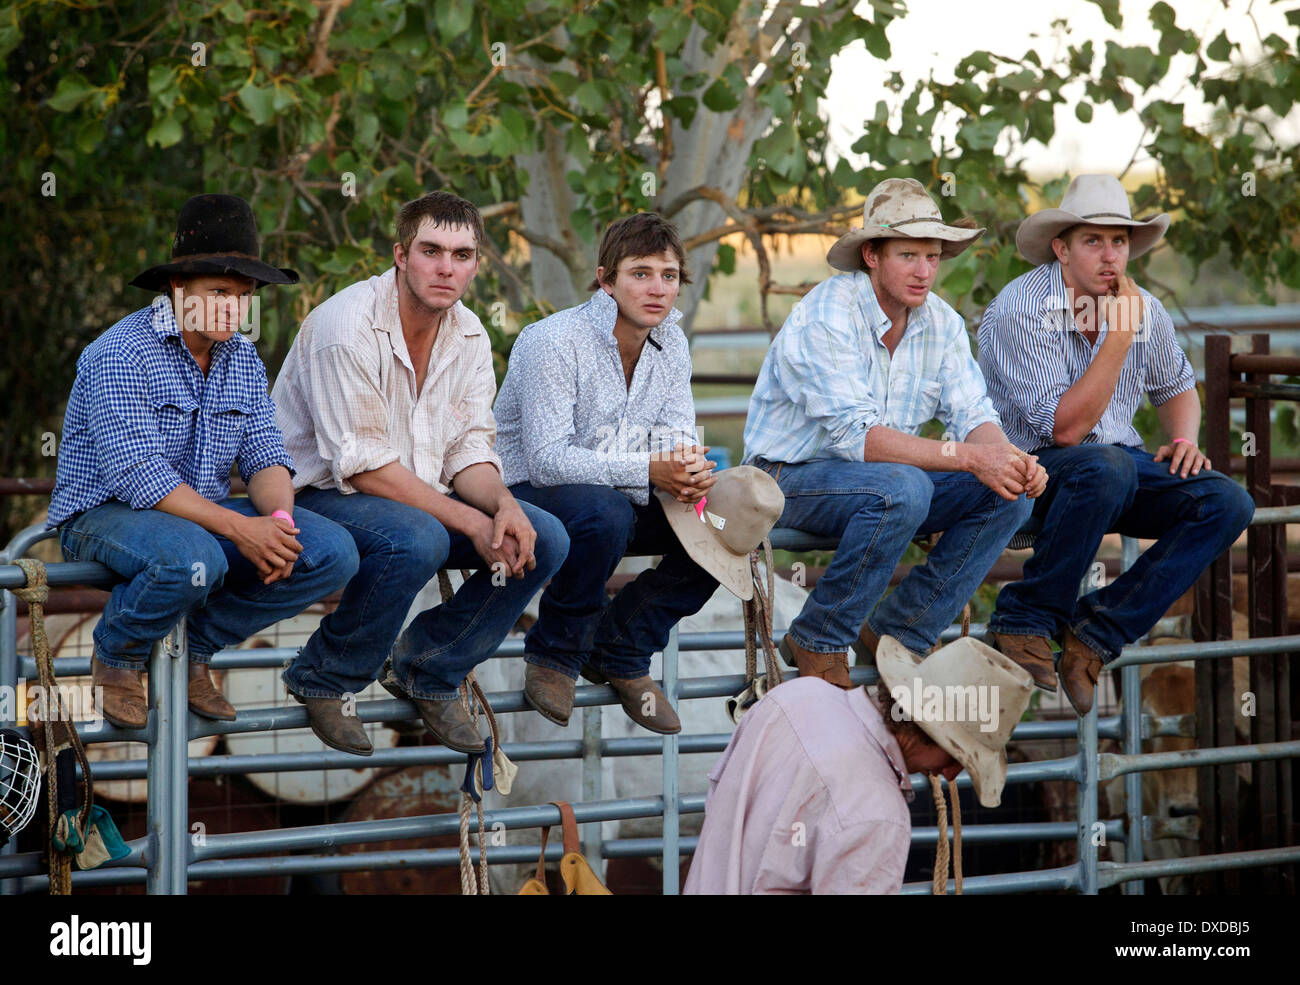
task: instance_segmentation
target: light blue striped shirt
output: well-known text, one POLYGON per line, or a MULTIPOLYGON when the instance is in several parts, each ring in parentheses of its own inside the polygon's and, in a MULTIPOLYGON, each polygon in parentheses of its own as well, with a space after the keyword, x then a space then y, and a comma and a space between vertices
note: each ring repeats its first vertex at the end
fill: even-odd
POLYGON ((975 427, 987 422, 998 423, 998 415, 989 399, 961 315, 931 292, 920 307, 911 311, 904 333, 891 357, 882 340, 892 324, 878 304, 867 273, 861 271, 830 277, 809 292, 794 308, 770 346, 751 397, 744 435, 747 463, 758 456, 770 461, 795 462, 839 458, 862 462, 866 433, 879 424, 913 435, 937 416, 957 440, 964 440, 975 427))
MULTIPOLYGON (((979 363, 1008 438, 1025 452, 1052 445, 1056 409, 1063 394, 1085 374, 1108 331, 1103 325, 1093 346, 1075 328, 1059 262, 1040 265, 1012 281, 989 303, 978 329, 979 363)), ((1131 423, 1145 393, 1155 407, 1195 386, 1195 373, 1176 339, 1172 320, 1158 299, 1140 287, 1145 311, 1135 339, 1128 352, 1110 404, 1082 442, 1142 446, 1143 440, 1131 423)))

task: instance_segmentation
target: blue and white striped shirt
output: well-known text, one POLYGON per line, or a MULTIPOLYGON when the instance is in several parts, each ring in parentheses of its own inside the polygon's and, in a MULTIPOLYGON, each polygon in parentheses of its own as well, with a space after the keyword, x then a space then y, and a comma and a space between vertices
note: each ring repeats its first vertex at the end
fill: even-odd
MULTIPOLYGON (((1062 395, 1085 374, 1108 331, 1103 325, 1093 346, 1076 329, 1059 263, 1042 264, 1012 281, 996 296, 985 311, 978 330, 979 363, 1008 438, 1025 452, 1054 444, 1055 413, 1062 395)), ((1142 438, 1131 423, 1145 393, 1156 406, 1196 386, 1194 370, 1176 340, 1172 319, 1157 298, 1141 288, 1144 314, 1137 335, 1128 352, 1109 406, 1082 442, 1142 446, 1142 438)))
POLYGON ((999 421, 970 348, 963 317, 931 291, 922 306, 910 312, 904 333, 891 357, 882 340, 893 324, 879 306, 867 273, 861 271, 830 277, 812 290, 796 305, 768 350, 750 401, 744 435, 746 463, 759 456, 770 461, 797 462, 835 458, 862 461, 867 431, 880 424, 913 435, 936 415, 958 440, 964 440, 979 424, 999 421))
POLYGON ((46 525, 50 529, 78 514, 115 498, 137 509, 150 508, 184 482, 205 498, 216 502, 228 496, 231 465, 237 462, 245 483, 260 470, 278 464, 294 470, 275 422, 265 369, 252 341, 240 334, 214 345, 206 377, 184 344, 168 297, 160 295, 152 304, 123 318, 83 351, 66 410, 55 485, 46 525))

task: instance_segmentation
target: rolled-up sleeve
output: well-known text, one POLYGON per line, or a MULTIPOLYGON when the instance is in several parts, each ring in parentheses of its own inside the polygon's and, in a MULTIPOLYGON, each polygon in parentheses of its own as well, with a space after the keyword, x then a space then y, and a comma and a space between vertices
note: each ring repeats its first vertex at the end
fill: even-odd
POLYGON ((825 432, 826 438, 821 450, 835 457, 853 461, 862 461, 867 431, 883 422, 882 409, 869 384, 870 369, 859 356, 862 350, 850 320, 845 318, 832 322, 820 319, 808 321, 795 336, 783 341, 776 359, 777 377, 784 391, 795 405, 825 432))
POLYGON ((648 486, 650 453, 637 449, 615 431, 603 436, 596 449, 590 449, 577 444, 574 410, 579 400, 576 355, 568 354, 544 336, 520 339, 511 355, 510 373, 519 374, 522 435, 529 480, 534 486, 543 487, 575 483, 596 484, 614 487, 648 486))
POLYGON ((1145 369, 1145 388, 1150 402, 1157 407, 1181 393, 1194 388, 1196 384, 1195 373, 1183 349, 1178 345, 1172 319, 1159 300, 1143 290, 1146 316, 1143 320, 1147 331, 1148 358, 1145 369))
POLYGON ((473 371, 473 379, 459 412, 466 418, 463 428, 449 441, 445 453, 443 469, 443 482, 449 486, 458 473, 473 465, 486 462, 494 465, 498 472, 502 473, 502 464, 494 449, 496 427, 491 405, 497 392, 490 345, 486 333, 481 333, 474 338, 476 348, 473 371))
POLYGON ((1053 444, 1057 406, 1070 385, 1062 349, 1065 339, 1064 312, 1036 306, 1019 308, 1009 305, 995 306, 985 312, 984 319, 991 322, 983 333, 982 356, 999 379, 1008 399, 1043 444, 1053 444))
POLYGON ((342 493, 353 493, 355 489, 348 480, 353 475, 374 470, 400 459, 399 453, 388 440, 388 404, 377 384, 380 374, 378 365, 366 365, 370 354, 342 344, 330 344, 313 348, 310 354, 310 385, 307 396, 313 421, 318 454, 329 467, 335 484, 342 493))
POLYGON ((961 321, 958 317, 953 325, 948 327, 949 341, 945 349, 942 365, 941 390, 939 400, 939 415, 958 441, 964 441, 975 428, 985 423, 1000 424, 1000 419, 988 395, 984 377, 970 350, 969 338, 961 321))
POLYGON ((266 468, 278 465, 284 466, 292 477, 295 473, 293 462, 285 447, 282 434, 275 420, 275 404, 267 392, 268 383, 264 367, 259 358, 256 362, 256 370, 259 375, 258 391, 261 395, 254 408, 236 457, 241 479, 247 484, 254 475, 266 468))
POLYGON ((139 363, 120 352, 109 349, 99 354, 89 366, 89 401, 88 426, 93 438, 97 467, 104 483, 114 497, 137 509, 149 509, 183 483, 181 477, 163 455, 163 440, 149 397, 144 371, 139 363))

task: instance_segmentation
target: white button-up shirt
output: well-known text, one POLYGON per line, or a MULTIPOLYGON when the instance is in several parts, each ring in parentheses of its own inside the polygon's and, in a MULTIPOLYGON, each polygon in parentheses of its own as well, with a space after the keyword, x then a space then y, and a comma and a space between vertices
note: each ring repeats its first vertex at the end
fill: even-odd
POLYGON ((999 422, 973 355, 962 316, 931 291, 921 306, 910 311, 904 332, 892 356, 882 340, 893 324, 880 307, 866 272, 836 275, 818 285, 796 305, 768 350, 750 400, 744 434, 746 462, 761 457, 770 461, 794 463, 839 458, 862 462, 866 433, 879 424, 914 435, 936 415, 957 440, 964 440, 979 424, 999 422))
POLYGON ((639 506, 648 504, 650 453, 696 442, 689 344, 677 323, 682 315, 674 308, 649 334, 628 388, 614 332, 618 311, 616 300, 600 289, 588 301, 525 327, 515 342, 495 410, 506 485, 527 481, 539 487, 569 484, 593 484, 614 487, 639 506))
POLYGON ((344 289, 313 310, 305 319, 279 374, 272 394, 277 407, 277 420, 297 467, 295 490, 309 486, 355 493, 349 477, 398 461, 443 494, 450 493, 452 478, 470 465, 490 461, 499 471, 502 465, 493 448, 495 428, 491 407, 496 390, 490 341, 479 319, 460 302, 444 314, 421 392, 416 391, 416 371, 406 345, 400 321, 394 269, 344 289))

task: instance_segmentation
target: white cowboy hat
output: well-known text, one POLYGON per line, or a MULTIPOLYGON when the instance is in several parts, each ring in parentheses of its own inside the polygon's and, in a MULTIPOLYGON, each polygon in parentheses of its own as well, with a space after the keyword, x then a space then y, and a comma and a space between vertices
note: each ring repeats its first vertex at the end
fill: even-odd
POLYGON ((913 653, 892 636, 881 636, 876 654, 876 665, 881 679, 906 717, 914 722, 969 773, 979 802, 986 807, 998 807, 1007 772, 1005 745, 1028 704, 1034 685, 1029 673, 1005 655, 970 637, 963 637, 925 657, 913 653), (936 717, 932 695, 942 696, 936 717), (981 719, 975 712, 987 712, 989 721, 981 719), (959 710, 957 700, 947 701, 949 694, 962 702, 959 710), (926 690, 937 686, 938 692, 926 690))
POLYGON ((1025 219, 1017 230, 1016 241, 1020 254, 1036 266, 1056 259, 1050 243, 1062 232, 1073 225, 1126 226, 1130 229, 1130 260, 1139 257, 1151 250, 1163 237, 1170 223, 1169 214, 1162 213, 1143 220, 1132 219, 1128 197, 1120 181, 1112 175, 1084 174, 1074 178, 1062 199, 1060 208, 1044 209, 1025 219))
POLYGON ((780 516, 784 506, 784 497, 777 483, 768 474, 753 466, 737 466, 718 473, 715 483, 708 491, 703 509, 679 502, 663 490, 655 490, 670 525, 690 557, 742 601, 748 601, 755 594, 749 554, 761 545, 780 516))
POLYGON ((841 237, 827 252, 827 261, 834 268, 847 271, 866 270, 860 246, 870 240, 884 238, 936 239, 942 241, 941 258, 947 259, 957 256, 983 234, 985 228, 971 229, 955 227, 944 223, 941 212, 919 181, 913 179, 888 178, 876 185, 866 197, 863 212, 863 228, 853 230, 841 237))

